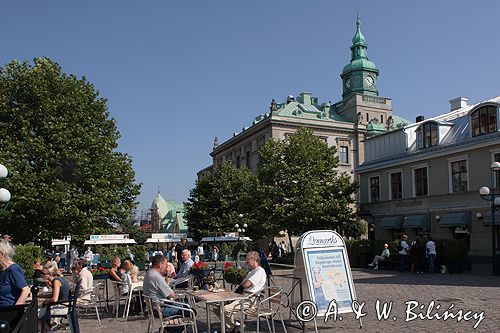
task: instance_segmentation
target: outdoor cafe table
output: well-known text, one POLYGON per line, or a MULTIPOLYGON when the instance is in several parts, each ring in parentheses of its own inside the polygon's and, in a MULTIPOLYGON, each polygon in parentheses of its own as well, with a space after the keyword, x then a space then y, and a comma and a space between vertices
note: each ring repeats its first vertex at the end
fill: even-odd
MULTIPOLYGON (((217 291, 210 291, 204 290, 186 291, 191 295, 197 300, 202 301, 206 303, 206 308, 207 320, 208 332, 210 332, 210 316, 209 305, 212 304, 218 303, 220 308, 221 328, 221 333, 225 333, 225 311, 224 304, 229 302, 246 299, 247 297, 246 295, 242 295, 229 290, 220 289, 217 291)), ((243 333, 244 331, 243 326, 244 328, 243 322, 240 327, 240 332, 243 333)))

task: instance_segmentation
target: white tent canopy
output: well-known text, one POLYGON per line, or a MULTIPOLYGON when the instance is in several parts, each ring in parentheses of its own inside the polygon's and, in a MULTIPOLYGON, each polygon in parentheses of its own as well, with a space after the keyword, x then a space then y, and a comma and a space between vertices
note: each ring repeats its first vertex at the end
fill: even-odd
POLYGON ((51 245, 54 246, 67 246, 69 247, 71 239, 71 236, 65 236, 64 238, 58 239, 52 239, 51 241, 51 245))
POLYGON ((117 245, 124 244, 128 245, 129 244, 136 244, 136 241, 134 239, 130 239, 128 234, 116 234, 112 235, 91 235, 89 240, 84 241, 84 245, 111 245, 115 244, 117 245))
POLYGON ((84 245, 109 245, 118 244, 116 245, 123 244, 127 244, 125 245, 132 244, 136 244, 136 242, 134 239, 118 240, 120 239, 116 240, 86 240, 84 243, 84 245))
POLYGON ((242 240, 249 241, 253 241, 248 237, 229 237, 219 236, 217 237, 204 237, 200 240, 203 242, 231 242, 244 241, 242 240))
POLYGON ((188 242, 193 242, 193 238, 189 238, 188 239, 186 234, 170 233, 159 233, 155 234, 152 234, 152 237, 147 239, 145 243, 170 243, 179 242, 183 238, 187 238, 188 242))

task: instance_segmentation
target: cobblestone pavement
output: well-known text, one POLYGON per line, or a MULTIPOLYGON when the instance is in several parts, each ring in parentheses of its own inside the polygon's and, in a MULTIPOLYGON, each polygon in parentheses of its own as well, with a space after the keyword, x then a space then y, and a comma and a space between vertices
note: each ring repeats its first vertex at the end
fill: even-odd
MULTIPOLYGON (((342 315, 342 320, 324 322, 321 318, 317 319, 320 332, 395 332, 399 333, 410 332, 500 332, 500 277, 468 274, 451 274, 447 275, 435 274, 414 274, 383 270, 375 271, 364 269, 353 269, 353 276, 358 300, 365 303, 362 311, 367 314, 362 318, 363 328, 359 329, 359 322, 355 320, 354 314, 350 313, 342 315), (434 319, 417 319, 405 322, 407 306, 405 302, 414 301, 418 302, 418 306, 410 312, 417 314, 421 312, 424 317, 431 302, 435 302, 434 308, 430 313, 431 317, 437 313, 441 315, 453 304, 450 312, 455 314, 462 309, 464 316, 467 311, 472 311, 466 317, 470 319, 460 321, 450 318, 446 321, 434 319), (388 320, 377 320, 375 306, 377 299, 381 302, 392 302, 392 310, 388 320), (477 317, 483 311, 484 317, 475 330, 473 326, 480 320, 472 318, 475 313, 477 317), (438 303, 441 307, 436 310, 438 303), (421 311, 420 306, 424 307, 421 311)), ((111 318, 109 314, 103 314, 102 326, 98 327, 95 315, 91 314, 80 320, 81 333, 142 332, 147 332, 147 318, 137 315, 128 320, 111 318)), ((199 308, 198 324, 200 332, 206 330, 205 309, 199 308)), ((284 285, 286 291, 291 289, 291 280, 280 277, 275 277, 276 284, 284 285)), ((292 325, 297 327, 287 326, 288 332, 301 332, 297 321, 292 321, 292 325)), ((246 328, 245 332, 255 332, 256 327, 254 322, 250 322, 246 328)), ((306 325, 306 331, 315 330, 312 321, 306 325)), ((282 327, 277 322, 276 330, 282 333, 282 327)), ((289 312, 286 308, 283 312, 287 320, 289 312)), ((212 327, 216 329, 220 326, 216 321, 212 327)), ((267 332, 267 326, 264 322, 262 328, 267 332)))

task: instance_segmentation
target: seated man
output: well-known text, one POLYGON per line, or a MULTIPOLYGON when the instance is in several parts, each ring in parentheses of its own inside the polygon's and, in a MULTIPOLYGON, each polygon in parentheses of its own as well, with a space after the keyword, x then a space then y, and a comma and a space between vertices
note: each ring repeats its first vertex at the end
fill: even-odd
MULTIPOLYGON (((143 285, 143 291, 144 295, 149 297, 153 300, 160 300, 175 297, 175 292, 170 288, 162 275, 165 275, 167 266, 167 259, 162 255, 155 255, 151 260, 151 268, 147 272, 144 278, 143 285)), ((162 315, 165 317, 182 314, 180 310, 166 306, 162 308, 162 315)), ((178 333, 183 331, 183 327, 171 328, 169 331, 173 333, 178 333)))
POLYGON ((181 251, 181 256, 183 263, 180 268, 179 271, 176 275, 176 279, 179 279, 187 276, 190 274, 190 270, 191 268, 194 264, 194 262, 191 257, 191 253, 189 249, 185 249, 181 251))
MULTIPOLYGON (((267 275, 264 269, 260 265, 260 258, 258 252, 254 251, 249 251, 246 257, 246 264, 252 270, 247 275, 241 284, 245 293, 254 293, 260 291, 265 287, 267 275)), ((235 301, 226 305, 225 306, 225 323, 227 331, 235 330, 236 326, 235 317, 241 309, 240 305, 240 301, 235 301)), ((218 317, 220 313, 218 307, 214 307, 214 312, 218 317)), ((250 307, 252 303, 247 302, 243 303, 245 307, 250 307)))
POLYGON ((86 261, 82 260, 77 260, 71 268, 75 275, 72 281, 76 281, 81 278, 81 288, 80 286, 81 294, 78 299, 78 303, 82 304, 91 302, 91 295, 93 287, 93 277, 92 273, 88 269, 86 261))
POLYGON ((389 258, 390 254, 390 252, 388 248, 388 244, 383 244, 384 248, 380 256, 376 255, 374 258, 373 262, 367 266, 374 267, 373 269, 376 270, 378 269, 378 262, 380 261, 384 261, 389 258))

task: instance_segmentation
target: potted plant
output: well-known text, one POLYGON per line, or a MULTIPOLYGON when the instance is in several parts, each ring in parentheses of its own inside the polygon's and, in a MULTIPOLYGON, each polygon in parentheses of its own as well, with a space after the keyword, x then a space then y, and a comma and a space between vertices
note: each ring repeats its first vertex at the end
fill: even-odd
POLYGON ((196 275, 200 275, 204 276, 206 275, 206 271, 208 271, 208 267, 206 263, 204 262, 195 262, 191 268, 190 271, 191 274, 196 275))
POLYGON ((109 268, 105 268, 101 266, 98 266, 100 267, 90 269, 90 271, 92 274, 94 279, 107 279, 109 276, 109 268))
POLYGON ((242 283, 247 274, 247 272, 243 269, 238 268, 230 266, 224 271, 224 280, 229 283, 236 285, 238 285, 242 283))

